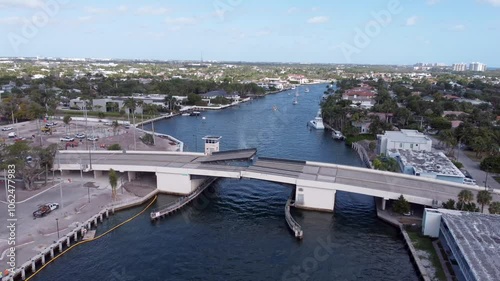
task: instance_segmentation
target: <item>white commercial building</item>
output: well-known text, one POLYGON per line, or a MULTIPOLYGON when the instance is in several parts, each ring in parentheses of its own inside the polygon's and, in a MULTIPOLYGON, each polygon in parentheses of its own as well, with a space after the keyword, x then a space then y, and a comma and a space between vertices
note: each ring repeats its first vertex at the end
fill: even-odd
POLYGON ((466 71, 467 69, 467 65, 464 63, 457 63, 452 65, 453 71, 466 71))
POLYGON ((416 130, 402 130, 400 131, 388 131, 383 135, 377 135, 377 154, 387 154, 388 150, 393 149, 405 149, 417 151, 432 151, 432 140, 428 137, 421 133, 416 130))
POLYGON ((486 64, 481 63, 477 62, 472 62, 471 64, 470 62, 469 69, 471 71, 484 72, 486 69, 486 64))

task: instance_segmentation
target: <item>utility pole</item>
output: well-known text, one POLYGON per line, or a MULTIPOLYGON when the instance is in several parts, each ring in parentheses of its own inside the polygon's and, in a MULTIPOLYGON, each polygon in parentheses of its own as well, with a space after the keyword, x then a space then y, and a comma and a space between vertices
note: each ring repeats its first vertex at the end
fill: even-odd
POLYGON ((134 145, 134 150, 137 150, 136 136, 136 132, 135 117, 135 113, 133 113, 133 129, 134 145))
POLYGON ((154 125, 154 121, 151 122, 152 126, 152 131, 153 141, 153 145, 155 145, 156 141, 155 143, 155 138, 154 125))
POLYGON ((60 154, 58 158, 58 163, 59 167, 58 167, 60 171, 60 183, 59 185, 60 189, 60 193, 61 209, 64 208, 63 200, 62 183, 63 179, 62 178, 62 170, 60 166, 60 154))

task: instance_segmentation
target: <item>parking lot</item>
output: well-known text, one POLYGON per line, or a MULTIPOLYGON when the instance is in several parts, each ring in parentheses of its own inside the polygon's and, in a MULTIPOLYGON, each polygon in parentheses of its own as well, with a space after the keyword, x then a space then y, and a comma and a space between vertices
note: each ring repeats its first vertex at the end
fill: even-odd
POLYGON ((12 125, 5 125, 0 128, 7 128, 10 130, 0 131, 0 142, 7 144, 11 144, 16 141, 25 140, 35 146, 41 146, 45 147, 51 144, 59 144, 59 149, 84 150, 105 150, 112 144, 119 144, 122 149, 131 150, 160 150, 173 151, 177 150, 177 145, 164 138, 155 138, 155 146, 145 145, 139 138, 145 134, 136 129, 134 137, 134 128, 125 125, 121 125, 115 129, 109 123, 99 122, 72 121, 67 125, 57 119, 54 126, 45 126, 55 121, 44 122, 39 120, 25 122, 12 125), (9 137, 9 134, 15 134, 17 137, 9 137))

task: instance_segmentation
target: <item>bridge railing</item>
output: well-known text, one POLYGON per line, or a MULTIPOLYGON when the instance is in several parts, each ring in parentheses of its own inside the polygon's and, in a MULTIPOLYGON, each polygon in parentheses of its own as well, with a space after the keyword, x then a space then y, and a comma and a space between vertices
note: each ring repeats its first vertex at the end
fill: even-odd
POLYGON ((303 232, 301 227, 300 224, 298 224, 292 216, 290 210, 290 206, 292 202, 292 200, 293 199, 289 198, 286 203, 285 210, 285 218, 288 225, 294 233, 295 237, 299 239, 302 239, 303 237, 303 232))

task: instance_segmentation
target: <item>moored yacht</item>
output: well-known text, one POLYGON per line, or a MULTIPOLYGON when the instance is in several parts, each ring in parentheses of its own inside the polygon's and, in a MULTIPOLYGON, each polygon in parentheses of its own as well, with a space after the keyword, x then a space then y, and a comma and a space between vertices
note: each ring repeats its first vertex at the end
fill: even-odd
POLYGON ((341 140, 345 139, 345 138, 341 132, 342 131, 333 130, 332 133, 332 138, 337 140, 341 140))
POLYGON ((321 114, 321 108, 318 112, 316 117, 315 118, 315 119, 309 121, 309 125, 310 125, 316 129, 321 130, 325 129, 323 122, 323 120, 321 114))

